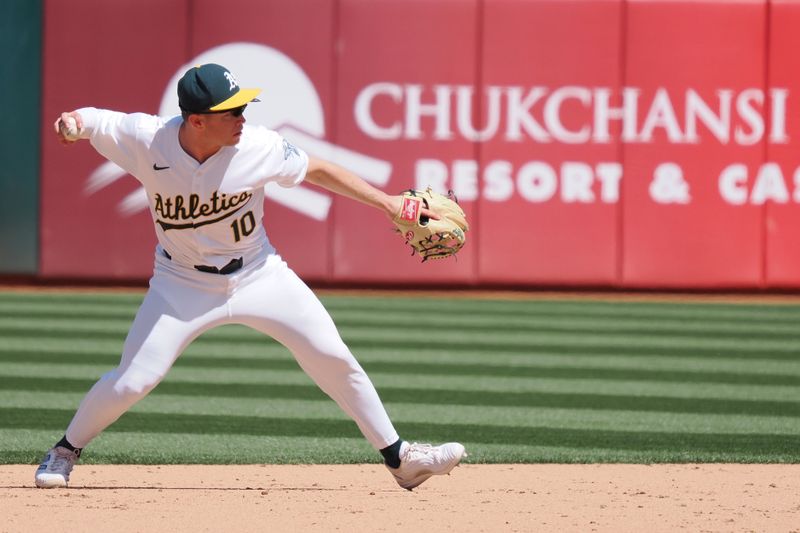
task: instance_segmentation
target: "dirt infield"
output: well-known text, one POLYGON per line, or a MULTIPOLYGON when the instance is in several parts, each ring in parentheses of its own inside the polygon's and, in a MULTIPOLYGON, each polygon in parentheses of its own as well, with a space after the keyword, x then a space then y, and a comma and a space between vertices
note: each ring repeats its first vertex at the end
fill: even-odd
POLYGON ((73 473, 70 489, 45 490, 32 488, 34 466, 0 466, 1 532, 60 531, 168 532, 331 531, 377 532, 414 531, 439 532, 629 531, 670 532, 718 531, 799 532, 800 526, 800 465, 466 465, 459 466, 449 477, 434 478, 411 493, 398 488, 380 465, 314 466, 115 466, 79 465, 73 473))

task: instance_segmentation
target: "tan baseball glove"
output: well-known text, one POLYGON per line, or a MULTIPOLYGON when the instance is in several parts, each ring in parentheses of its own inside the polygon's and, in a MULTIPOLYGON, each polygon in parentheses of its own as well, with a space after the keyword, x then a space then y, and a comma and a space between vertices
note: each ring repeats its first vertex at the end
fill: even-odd
POLYGON ((458 205, 451 190, 446 196, 434 192, 429 188, 424 191, 412 190, 404 192, 400 211, 393 219, 397 232, 401 234, 414 251, 419 254, 423 262, 429 259, 439 259, 455 255, 465 245, 466 233, 469 228, 464 211, 458 205), (423 206, 441 217, 438 221, 421 214, 423 206))

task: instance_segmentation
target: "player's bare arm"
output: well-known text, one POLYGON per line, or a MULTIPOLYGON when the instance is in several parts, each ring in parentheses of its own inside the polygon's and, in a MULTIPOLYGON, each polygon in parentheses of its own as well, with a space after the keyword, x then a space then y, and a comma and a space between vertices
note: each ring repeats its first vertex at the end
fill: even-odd
MULTIPOLYGON (((352 199, 381 210, 391 219, 399 213, 402 202, 402 195, 390 195, 374 187, 355 174, 333 163, 309 156, 309 164, 305 178, 306 182, 322 187, 330 191, 352 199)), ((423 208, 422 214, 436 220, 440 218, 436 213, 423 208)))

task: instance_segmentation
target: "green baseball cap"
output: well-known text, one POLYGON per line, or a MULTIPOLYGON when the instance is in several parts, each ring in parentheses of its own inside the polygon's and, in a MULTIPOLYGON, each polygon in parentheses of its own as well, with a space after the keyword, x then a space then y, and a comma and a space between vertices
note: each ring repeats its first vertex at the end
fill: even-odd
POLYGON ((223 111, 240 107, 254 101, 258 101, 257 97, 262 89, 251 88, 247 89, 240 87, 238 82, 228 69, 218 64, 209 63, 196 66, 188 70, 178 82, 178 89, 179 107, 184 111, 191 113, 198 113, 218 111, 223 111))

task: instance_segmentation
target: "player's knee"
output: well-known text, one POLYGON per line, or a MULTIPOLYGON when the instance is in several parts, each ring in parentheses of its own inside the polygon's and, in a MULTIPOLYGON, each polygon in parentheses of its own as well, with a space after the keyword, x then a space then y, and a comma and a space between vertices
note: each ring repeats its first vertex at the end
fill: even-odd
POLYGON ((325 365, 330 373, 342 376, 345 375, 350 375, 363 373, 363 369, 347 348, 340 350, 326 353, 323 359, 325 365))
POLYGON ((132 397, 139 397, 144 396, 148 393, 158 384, 162 377, 161 375, 132 367, 130 367, 124 372, 120 373, 114 385, 114 389, 115 393, 121 396, 132 397))

